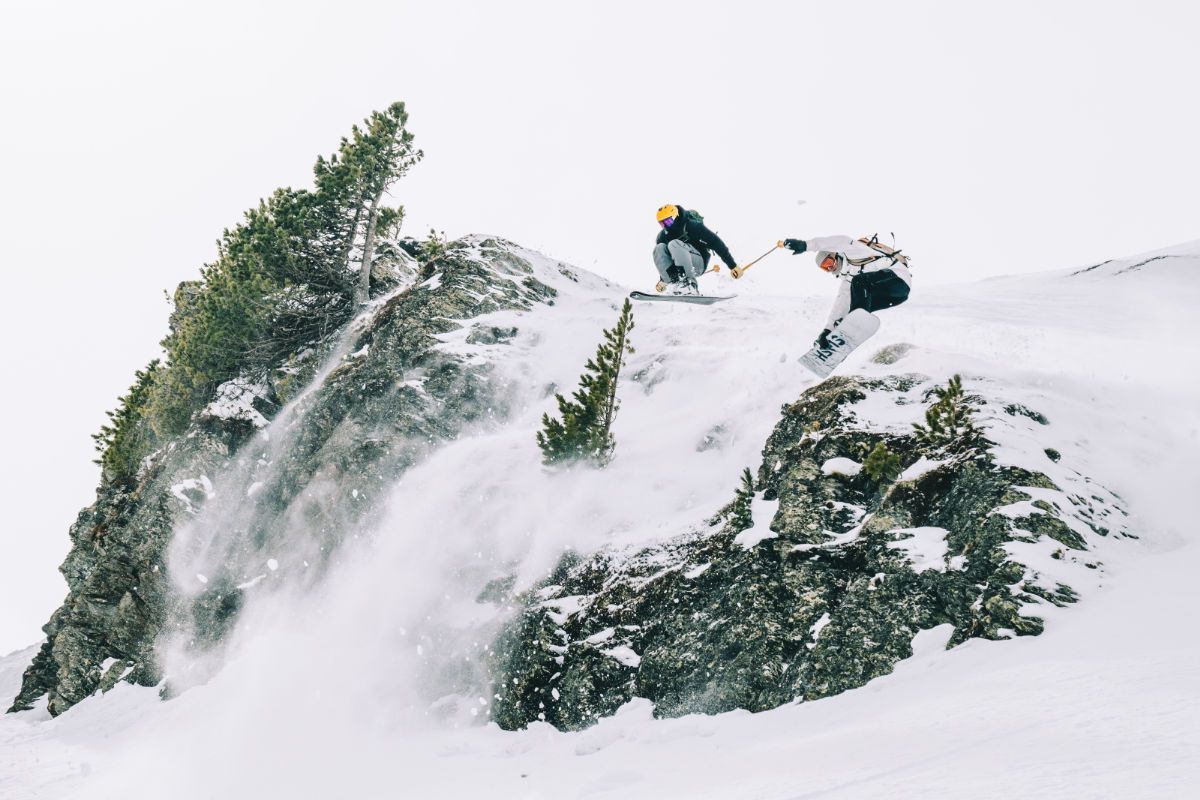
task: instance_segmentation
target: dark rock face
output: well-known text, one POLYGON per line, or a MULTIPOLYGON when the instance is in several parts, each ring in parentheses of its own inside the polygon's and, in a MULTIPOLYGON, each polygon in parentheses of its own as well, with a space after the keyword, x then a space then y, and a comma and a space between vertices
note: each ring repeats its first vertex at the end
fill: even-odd
POLYGON ((999 639, 1040 633, 1043 622, 1028 612, 1032 605, 1072 603, 1075 592, 1012 555, 1024 546, 1053 551, 1049 558, 1078 563, 1088 546, 1085 536, 1108 534, 1101 522, 1122 514, 1116 498, 1067 497, 1046 475, 996 463, 985 447, 931 450, 910 435, 875 432, 857 418, 858 404, 870 395, 895 398, 897 405, 919 400, 928 379, 910 375, 877 382, 833 377, 790 405, 767 443, 757 478, 754 526, 741 531, 729 506, 705 528, 663 545, 633 553, 601 553, 578 563, 564 563, 558 573, 525 599, 525 609, 498 644, 493 720, 510 729, 541 719, 566 730, 585 727, 635 696, 652 699, 660 716, 766 709, 799 699, 815 699, 861 686, 912 654, 911 641, 918 630, 952 624, 951 646, 971 637, 999 639), (882 440, 906 468, 926 459, 895 483, 883 485, 851 467, 882 440))
MULTIPOLYGON (((153 456, 134 484, 102 483, 93 506, 83 510, 71 530, 73 547, 62 567, 70 594, 43 629, 49 638, 29 667, 10 711, 25 710, 44 695, 53 715, 122 680, 153 686, 163 680, 155 645, 169 632, 199 650, 219 645, 249 593, 272 580, 311 580, 344 538, 370 519, 390 482, 439 444, 467 427, 505 416, 505 387, 493 379, 486 359, 468 359, 440 347, 436 336, 470 326, 473 319, 503 309, 525 309, 552 301, 556 291, 540 281, 512 244, 498 240, 471 238, 450 244, 442 257, 424 265, 414 284, 394 296, 336 340, 300 359, 300 367, 281 371, 263 391, 269 401, 253 403, 254 414, 231 415, 208 410, 197 415, 187 435, 153 456), (293 556, 298 563, 308 557, 312 570, 287 562, 264 569, 265 553, 300 529, 310 540, 293 556), (322 362, 336 352, 348 352, 309 390, 304 389, 322 362), (251 419, 261 413, 282 415, 261 434, 251 419)), ((476 347, 503 346, 517 332, 479 324, 475 328, 492 334, 475 339, 476 347)), ((390 273, 377 276, 381 284, 404 276, 390 273)))
POLYGON ((208 428, 187 439, 147 469, 137 486, 106 482, 99 487, 96 504, 81 511, 70 531, 73 546, 60 569, 68 582, 69 596, 43 629, 48 639, 24 675, 22 687, 10 710, 28 709, 37 698, 49 694, 49 711, 56 715, 103 687, 109 688, 120 678, 144 685, 155 685, 161 677, 151 653, 153 640, 167 617, 168 580, 163 554, 174 520, 184 515, 191 502, 183 487, 173 493, 172 486, 189 486, 186 476, 210 473, 221 466, 241 438, 241 430, 208 428))

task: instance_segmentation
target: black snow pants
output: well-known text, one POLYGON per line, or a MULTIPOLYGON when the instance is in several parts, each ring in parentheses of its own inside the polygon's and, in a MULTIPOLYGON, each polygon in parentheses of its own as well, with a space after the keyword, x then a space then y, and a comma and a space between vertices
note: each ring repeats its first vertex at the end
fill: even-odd
POLYGON ((909 294, 909 286, 890 269, 860 274, 851 279, 851 311, 862 307, 871 312, 892 307, 905 301, 909 294))

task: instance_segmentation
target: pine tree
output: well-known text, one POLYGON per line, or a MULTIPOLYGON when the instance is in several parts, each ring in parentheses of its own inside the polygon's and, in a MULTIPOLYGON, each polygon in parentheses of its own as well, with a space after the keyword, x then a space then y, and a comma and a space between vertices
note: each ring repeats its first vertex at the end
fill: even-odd
POLYGON ((218 259, 202 268, 202 281, 183 284, 175 295, 169 335, 162 342, 168 356, 154 383, 148 403, 150 419, 158 436, 170 436, 184 430, 194 411, 206 404, 219 384, 240 374, 256 377, 343 325, 354 312, 356 302, 369 297, 370 267, 377 236, 398 228, 404 211, 380 205, 385 191, 423 155, 413 149, 403 103, 395 103, 382 112, 373 112, 361 128, 354 126, 350 137, 342 137, 340 150, 329 158, 319 157, 314 168, 315 191, 281 188, 247 212, 239 226, 225 230, 218 244, 218 259), (356 246, 363 250, 363 263, 353 270, 349 262, 356 246))
POLYGON ((751 512, 751 505, 755 492, 754 479, 751 471, 748 467, 743 470, 741 478, 741 485, 735 492, 735 500, 729 505, 728 522, 739 532, 748 529, 754 524, 751 512))
POLYGON ((634 326, 631 302, 626 299, 616 326, 603 332, 604 340, 598 347, 595 358, 588 361, 578 389, 570 402, 560 394, 556 395, 561 420, 543 414, 543 430, 537 434, 537 442, 543 453, 543 462, 547 466, 584 460, 602 468, 609 463, 615 444, 611 429, 619 404, 616 394, 618 380, 625 354, 634 352, 627 338, 634 326))
POLYGON ((899 475, 901 471, 900 459, 897 455, 889 451, 885 443, 880 440, 869 454, 863 465, 863 470, 871 480, 880 485, 894 481, 899 475))
POLYGON ((117 409, 106 412, 112 425, 102 425, 99 433, 92 435, 96 450, 102 455, 94 461, 118 477, 131 476, 136 474, 144 458, 157 447, 157 438, 147 419, 149 395, 154 381, 159 373, 160 359, 153 359, 145 369, 136 372, 135 381, 128 394, 119 398, 117 409))
POLYGON ((980 444, 984 441, 982 433, 974 424, 971 416, 979 410, 970 406, 963 392, 961 376, 955 374, 945 388, 937 387, 933 391, 939 400, 927 410, 925 415, 926 425, 913 424, 917 441, 930 446, 964 450, 980 444))
POLYGON ((754 475, 749 468, 745 468, 741 474, 739 487, 735 489, 735 495, 733 500, 721 508, 707 523, 711 526, 725 523, 725 530, 735 534, 739 533, 753 526, 752 504, 755 493, 754 475))
POLYGON ((327 158, 319 157, 314 169, 318 202, 315 210, 326 233, 324 245, 342 273, 351 272, 351 255, 356 247, 362 248, 355 299, 364 303, 369 297, 371 264, 380 233, 396 225, 403 211, 382 206, 383 196, 392 185, 423 157, 423 152, 413 147, 413 134, 405 128, 408 116, 403 102, 396 102, 383 111, 376 111, 363 121, 363 127, 353 126, 350 137, 343 137, 338 152, 327 158))
POLYGON ((446 253, 447 238, 444 231, 439 232, 432 227, 427 237, 420 245, 420 260, 426 263, 437 259, 446 253))
MULTIPOLYGON (((325 203, 322 210, 338 244, 342 269, 349 271, 352 249, 361 242, 362 253, 356 297, 357 303, 365 302, 369 296, 370 273, 381 217, 383 196, 392 185, 423 157, 423 152, 413 147, 413 134, 405 128, 408 116, 403 102, 396 102, 383 111, 375 111, 363 123, 364 127, 354 126, 350 138, 343 138, 338 153, 328 159, 320 158, 314 169, 320 196, 325 203)), ((384 224, 391 224, 395 218, 387 213, 384 224)))
POLYGON ((377 231, 382 237, 387 238, 398 236, 405 216, 405 211, 403 205, 395 208, 387 207, 381 207, 379 211, 377 226, 377 231))

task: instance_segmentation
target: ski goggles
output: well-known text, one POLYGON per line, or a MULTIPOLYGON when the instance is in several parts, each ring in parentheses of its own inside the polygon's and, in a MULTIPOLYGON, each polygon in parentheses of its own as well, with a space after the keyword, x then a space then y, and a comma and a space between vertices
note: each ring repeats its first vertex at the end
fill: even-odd
POLYGON ((838 257, 833 254, 828 254, 819 264, 821 269, 829 273, 835 273, 838 269, 838 257))
POLYGON ((663 219, 659 221, 660 226, 665 229, 671 227, 674 223, 677 218, 672 216, 663 219))

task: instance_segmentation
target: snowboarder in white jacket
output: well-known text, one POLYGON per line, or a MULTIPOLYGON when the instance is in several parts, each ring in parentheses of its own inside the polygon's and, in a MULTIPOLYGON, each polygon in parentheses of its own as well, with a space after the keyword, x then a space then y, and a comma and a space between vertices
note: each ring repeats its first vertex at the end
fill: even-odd
POLYGON ((817 264, 823 270, 840 278, 841 284, 825 326, 813 344, 823 348, 830 347, 827 338, 833 329, 849 312, 859 308, 872 312, 897 305, 907 300, 911 287, 911 275, 907 267, 907 258, 898 254, 886 255, 871 247, 863 241, 846 236, 828 236, 808 239, 786 239, 783 244, 796 255, 814 251, 817 264))

